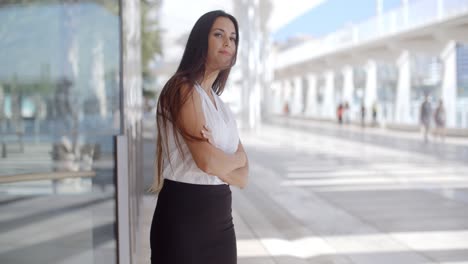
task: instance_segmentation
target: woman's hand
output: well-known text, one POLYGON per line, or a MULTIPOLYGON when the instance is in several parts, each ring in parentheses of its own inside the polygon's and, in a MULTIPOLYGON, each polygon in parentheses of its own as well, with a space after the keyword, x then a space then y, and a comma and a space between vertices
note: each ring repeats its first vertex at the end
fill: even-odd
MULTIPOLYGON (((234 154, 241 160, 244 165, 230 172, 225 175, 218 175, 217 177, 227 184, 239 187, 241 190, 245 187, 247 183, 248 173, 248 165, 247 156, 241 143, 239 142, 238 150, 234 154)), ((207 142, 216 147, 213 140, 212 131, 205 124, 200 132, 203 138, 207 140, 207 142)))
POLYGON ((213 139, 211 130, 206 126, 208 125, 204 125, 202 130, 201 133, 204 139, 205 138, 211 145, 215 146, 214 141, 213 139))

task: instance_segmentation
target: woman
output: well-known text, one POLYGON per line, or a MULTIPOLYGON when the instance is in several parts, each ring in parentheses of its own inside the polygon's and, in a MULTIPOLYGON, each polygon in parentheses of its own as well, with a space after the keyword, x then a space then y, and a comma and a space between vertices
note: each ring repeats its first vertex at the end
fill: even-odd
POLYGON ((157 172, 153 190, 160 190, 151 228, 151 260, 153 264, 187 264, 191 263, 210 264, 232 264, 237 262, 236 240, 231 211, 231 193, 229 184, 242 188, 246 185, 248 174, 248 164, 247 157, 238 135, 236 124, 233 114, 218 96, 222 93, 232 67, 236 61, 238 41, 238 24, 234 17, 222 11, 212 11, 202 16, 195 24, 189 36, 181 62, 176 72, 163 88, 158 101, 157 172))

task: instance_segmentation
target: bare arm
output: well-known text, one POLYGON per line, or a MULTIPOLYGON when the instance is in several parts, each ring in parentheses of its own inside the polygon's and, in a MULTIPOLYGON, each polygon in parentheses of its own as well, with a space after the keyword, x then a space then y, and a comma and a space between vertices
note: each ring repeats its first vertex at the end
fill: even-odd
MULTIPOLYGON (((190 151, 195 162, 200 169, 205 172, 212 175, 226 175, 230 172, 244 166, 246 162, 246 157, 245 152, 237 152, 233 154, 228 154, 215 147, 207 141, 192 140, 184 137, 184 139, 190 151)), ((180 126, 192 136, 201 137, 201 132, 206 121, 205 120, 201 104, 200 94, 192 89, 187 89, 190 87, 184 87, 182 90, 182 94, 188 94, 188 99, 181 108, 179 122, 180 126)))
MULTIPOLYGON (((223 176, 224 175, 219 176, 219 178, 230 185, 232 185, 242 189, 247 185, 248 180, 249 168, 248 160, 246 157, 246 162, 244 166, 236 169, 228 173, 227 175, 223 176)), ((242 152, 247 156, 245 153, 242 143, 239 140, 238 150, 236 151, 241 152, 242 152)))
MULTIPOLYGON (((242 189, 247 185, 249 169, 248 160, 246 157, 246 163, 245 165, 230 172, 225 175, 219 175, 218 177, 222 180, 230 185, 236 186, 242 189)), ((203 137, 207 139, 209 143, 214 144, 211 132, 206 126, 202 132, 203 137)), ((243 152, 247 158, 245 151, 241 142, 239 140, 238 148, 236 152, 243 152)))

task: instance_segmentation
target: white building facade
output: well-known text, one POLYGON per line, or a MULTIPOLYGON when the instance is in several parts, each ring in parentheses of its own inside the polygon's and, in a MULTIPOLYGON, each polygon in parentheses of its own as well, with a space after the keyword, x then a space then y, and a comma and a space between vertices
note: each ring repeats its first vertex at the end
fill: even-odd
POLYGON ((426 94, 429 98, 434 111, 439 100, 444 101, 448 128, 468 128, 468 80, 468 49, 465 43, 468 43, 468 1, 432 0, 423 1, 402 1, 402 6, 386 13, 382 13, 362 23, 330 34, 322 38, 307 41, 288 49, 277 51, 274 66, 274 74, 273 83, 268 90, 272 97, 270 109, 272 114, 283 114, 287 103, 291 115, 308 117, 318 119, 335 119, 338 105, 348 103, 351 120, 360 121, 362 106, 366 111, 365 121, 370 122, 372 109, 377 108, 379 124, 417 125, 419 121, 419 108, 426 94))

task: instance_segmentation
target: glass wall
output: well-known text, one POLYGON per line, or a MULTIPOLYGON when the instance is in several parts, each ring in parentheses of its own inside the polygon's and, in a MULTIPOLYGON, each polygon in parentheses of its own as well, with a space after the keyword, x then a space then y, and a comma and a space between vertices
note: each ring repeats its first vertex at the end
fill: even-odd
POLYGON ((381 121, 386 122, 395 122, 395 111, 397 88, 398 70, 395 64, 380 61, 378 64, 378 69, 377 67, 378 75, 377 98, 380 105, 381 121))
POLYGON ((468 44, 457 44, 457 78, 458 76, 457 85, 457 92, 456 115, 456 123, 457 127, 464 128, 468 128, 468 44))
POLYGON ((115 155, 114 136, 121 133, 120 102, 120 56, 121 50, 119 0, 90 0, 60 1, 20 0, 0 2, 0 249, 0 263, 113 263, 117 262, 115 155))
POLYGON ((411 77, 410 100, 410 119, 413 125, 419 124, 419 118, 421 105, 426 95, 427 95, 433 109, 436 107, 438 102, 442 96, 442 89, 443 63, 438 57, 438 56, 427 53, 413 53, 411 56, 411 77))
POLYGON ((468 45, 458 44, 457 47, 457 67, 458 87, 457 96, 460 98, 468 98, 468 45))

